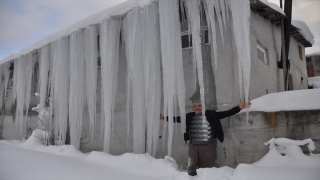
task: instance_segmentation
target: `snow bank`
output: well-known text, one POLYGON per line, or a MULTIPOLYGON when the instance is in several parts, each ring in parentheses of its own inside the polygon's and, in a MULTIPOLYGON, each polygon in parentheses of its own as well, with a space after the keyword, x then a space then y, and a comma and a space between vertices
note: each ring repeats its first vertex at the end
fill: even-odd
POLYGON ((38 130, 34 130, 31 136, 24 142, 19 146, 22 148, 32 150, 53 154, 64 156, 75 157, 82 157, 87 156, 78 150, 72 145, 54 146, 45 146, 43 143, 43 139, 46 135, 47 133, 44 131, 37 129, 38 130))
POLYGON ((303 168, 316 168, 320 169, 320 158, 318 157, 308 156, 304 154, 299 146, 307 145, 310 151, 310 153, 316 149, 314 142, 310 139, 306 139, 301 141, 299 140, 293 140, 285 138, 273 138, 264 144, 269 146, 270 150, 262 159, 252 164, 261 167, 270 167, 303 168))
POLYGON ((248 111, 251 112, 255 111, 272 112, 282 111, 315 110, 320 110, 320 89, 309 89, 305 90, 300 90, 290 91, 275 93, 271 93, 252 100, 252 104, 250 108, 241 111, 240 113, 248 111))
POLYGON ((313 89, 317 89, 320 88, 320 76, 315 76, 317 77, 312 77, 308 78, 308 82, 309 86, 313 86, 313 89))
POLYGON ((306 23, 302 21, 298 20, 292 20, 291 24, 297 28, 298 28, 298 32, 309 42, 313 45, 315 41, 314 39, 314 35, 313 34, 306 23))
POLYGON ((313 141, 310 139, 306 139, 302 141, 297 140, 293 140, 285 138, 279 138, 277 139, 273 138, 264 144, 270 145, 270 149, 268 153, 260 160, 252 164, 239 164, 236 169, 233 175, 230 179, 233 180, 257 180, 255 179, 264 180, 262 179, 268 180, 270 179, 275 180, 279 179, 296 180, 314 180, 319 179, 320 175, 320 156, 308 156, 303 153, 299 145, 304 145, 308 144, 310 146, 309 149, 315 149, 313 141))

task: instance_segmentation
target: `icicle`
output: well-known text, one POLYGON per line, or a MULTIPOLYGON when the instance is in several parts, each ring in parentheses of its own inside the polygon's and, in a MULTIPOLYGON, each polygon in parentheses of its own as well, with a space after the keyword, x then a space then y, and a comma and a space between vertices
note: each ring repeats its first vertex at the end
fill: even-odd
MULTIPOLYGON (((171 156, 171 152, 173 132, 173 122, 174 102, 178 97, 178 102, 180 111, 180 115, 182 124, 182 129, 185 127, 184 123, 185 109, 185 91, 182 60, 181 34, 179 18, 179 2, 176 0, 160 0, 159 3, 160 25, 161 41, 162 62, 163 70, 163 82, 164 104, 164 116, 169 116, 168 125, 168 155, 171 156)), ((165 122, 164 133, 166 128, 166 124, 165 122)))
POLYGON ((15 64, 15 72, 14 70, 15 76, 14 74, 15 80, 14 78, 15 90, 13 91, 13 95, 14 93, 16 97, 16 109, 15 124, 16 128, 20 133, 20 137, 23 137, 24 123, 23 118, 24 112, 23 114, 25 102, 26 77, 26 64, 27 66, 26 56, 24 55, 15 60, 14 66, 15 64))
POLYGON ((45 108, 45 104, 47 93, 48 77, 49 65, 49 45, 42 47, 41 51, 40 60, 39 78, 40 78, 39 82, 40 86, 40 104, 42 110, 44 106, 45 108))
POLYGON ((10 69, 9 71, 10 65, 10 63, 5 63, 0 66, 0 83, 1 81, 0 90, 0 111, 1 113, 3 107, 3 113, 5 109, 5 107, 3 105, 6 99, 6 97, 8 85, 10 74, 10 69))
MULTIPOLYGON (((240 93, 240 97, 242 97, 242 81, 244 86, 244 91, 245 101, 248 102, 249 89, 250 83, 251 58, 250 51, 251 47, 250 40, 250 12, 251 14, 249 0, 245 3, 237 0, 231 0, 231 5, 233 28, 235 41, 237 49, 237 55, 239 71, 239 81, 240 93)), ((247 114, 247 122, 248 120, 248 112, 247 114)))
POLYGON ((68 117, 69 109, 68 105, 69 93, 69 81, 70 71, 69 67, 70 51, 69 37, 65 37, 53 43, 54 49, 54 59, 52 60, 53 64, 53 70, 54 74, 53 83, 53 94, 50 95, 53 99, 53 105, 54 113, 55 135, 60 144, 65 144, 68 124, 68 117))
POLYGON ((212 65, 213 69, 217 70, 217 51, 216 34, 215 18, 214 5, 214 4, 212 0, 205 0, 205 9, 207 22, 208 28, 208 30, 212 30, 210 32, 211 37, 210 42, 212 50, 212 52, 213 52, 211 57, 212 65))
POLYGON ((98 57, 98 40, 97 42, 98 34, 98 30, 96 26, 90 26, 88 27, 87 27, 84 33, 85 43, 85 52, 86 74, 86 86, 87 100, 87 104, 89 115, 90 128, 91 141, 93 141, 96 118, 96 101, 97 97, 96 93, 97 89, 97 71, 98 67, 97 63, 98 57))
POLYGON ((110 143, 112 132, 112 123, 114 116, 114 108, 116 92, 116 88, 113 86, 117 85, 117 77, 119 57, 120 30, 120 20, 116 19, 105 19, 101 24, 100 30, 101 48, 100 53, 101 51, 101 74, 102 90, 104 94, 102 103, 103 103, 105 120, 104 129, 104 152, 110 152, 110 143))
POLYGON ((144 34, 142 42, 143 56, 144 66, 145 88, 146 109, 147 125, 147 152, 151 155, 155 155, 157 149, 159 126, 160 102, 161 95, 160 92, 161 84, 160 77, 161 79, 160 68, 160 40, 159 21, 159 17, 158 6, 155 4, 151 4, 147 7, 144 7, 142 14, 142 21, 143 19, 142 28, 142 34, 144 34))
POLYGON ((223 23, 224 25, 224 29, 226 29, 226 7, 227 9, 226 5, 226 1, 224 0, 220 0, 220 4, 222 16, 223 23))
POLYGON ((83 31, 79 30, 71 34, 70 43, 70 83, 69 106, 69 112, 70 130, 71 144, 75 146, 75 147, 79 149, 80 145, 81 134, 82 124, 82 118, 85 101, 85 86, 84 82, 85 76, 84 48, 84 40, 83 31))
MULTIPOLYGON (((199 1, 189 0, 185 0, 187 7, 188 18, 192 28, 192 32, 193 50, 194 58, 196 58, 197 72, 199 73, 197 74, 200 90, 200 95, 202 106, 202 114, 205 114, 205 102, 204 95, 205 97, 204 90, 203 67, 201 47, 201 36, 199 6, 199 1)), ((205 117, 206 116, 203 116, 203 121, 205 117)))
MULTIPOLYGON (((144 146, 145 138, 146 106, 145 102, 144 85, 144 68, 141 45, 141 40, 142 36, 141 29, 141 10, 138 8, 134 8, 133 11, 128 14, 124 20, 124 32, 126 47, 127 63, 127 67, 129 72, 127 77, 129 78, 127 82, 129 82, 132 86, 132 96, 133 132, 133 149, 134 153, 145 153, 145 144, 144 146)), ((130 88, 129 86, 127 90, 130 88)))
POLYGON ((31 94, 32 81, 32 77, 34 69, 34 64, 35 62, 34 57, 32 52, 28 54, 27 53, 26 64, 26 78, 25 87, 26 85, 25 94, 25 107, 26 113, 25 115, 27 118, 28 114, 29 106, 31 94))

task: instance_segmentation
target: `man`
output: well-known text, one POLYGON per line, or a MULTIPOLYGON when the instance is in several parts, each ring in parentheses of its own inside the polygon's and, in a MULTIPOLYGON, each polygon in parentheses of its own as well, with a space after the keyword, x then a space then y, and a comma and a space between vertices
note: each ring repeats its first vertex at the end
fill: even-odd
MULTIPOLYGON (((215 148, 214 141, 216 137, 221 143, 224 141, 224 137, 223 130, 221 125, 220 120, 224 118, 229 117, 237 113, 242 109, 249 108, 252 102, 242 102, 237 106, 229 110, 225 111, 217 112, 213 110, 205 110, 205 119, 203 122, 202 106, 200 100, 193 100, 193 112, 186 114, 186 133, 184 133, 184 140, 186 141, 191 140, 188 144, 189 149, 188 166, 188 173, 191 177, 197 175, 196 170, 198 168, 208 168, 213 167, 214 153, 215 148)), ((163 119, 162 114, 159 119, 163 119)), ((179 116, 177 120, 179 123, 179 116)))

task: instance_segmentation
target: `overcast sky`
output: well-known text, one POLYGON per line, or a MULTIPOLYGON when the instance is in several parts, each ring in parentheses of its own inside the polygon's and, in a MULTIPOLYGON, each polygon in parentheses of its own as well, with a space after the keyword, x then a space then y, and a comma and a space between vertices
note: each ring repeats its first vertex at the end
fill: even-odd
MULTIPOLYGON (((17 52, 31 45, 45 37, 62 29, 92 14, 125 1, 126 0, 0 0, 0 59, 2 59, 10 54, 17 52)), ((315 37, 315 44, 310 48, 306 48, 306 54, 317 52, 320 52, 320 0, 293 0, 293 19, 301 20, 307 23, 315 37)), ((269 0, 269 2, 273 2, 279 5, 279 0, 269 0)))

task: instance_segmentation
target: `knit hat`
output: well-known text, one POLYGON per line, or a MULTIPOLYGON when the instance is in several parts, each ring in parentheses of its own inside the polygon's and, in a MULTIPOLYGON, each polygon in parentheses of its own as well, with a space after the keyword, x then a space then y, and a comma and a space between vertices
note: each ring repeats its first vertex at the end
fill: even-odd
POLYGON ((201 104, 200 96, 200 92, 198 88, 197 89, 193 95, 188 99, 191 100, 193 105, 196 104, 201 104))

